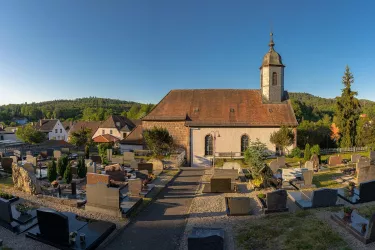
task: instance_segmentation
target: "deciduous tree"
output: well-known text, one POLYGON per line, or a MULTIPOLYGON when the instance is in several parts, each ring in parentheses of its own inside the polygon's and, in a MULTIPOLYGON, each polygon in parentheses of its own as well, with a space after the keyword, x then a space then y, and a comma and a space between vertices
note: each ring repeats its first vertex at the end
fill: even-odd
POLYGON ((280 153, 283 152, 286 147, 290 146, 293 144, 294 140, 294 134, 292 130, 285 126, 282 126, 279 130, 272 133, 270 137, 270 142, 274 144, 279 147, 280 153))
POLYGON ((36 130, 34 126, 32 124, 28 124, 26 125, 18 128, 16 132, 16 136, 23 141, 27 143, 34 144, 40 143, 46 140, 46 136, 45 134, 41 132, 36 130))

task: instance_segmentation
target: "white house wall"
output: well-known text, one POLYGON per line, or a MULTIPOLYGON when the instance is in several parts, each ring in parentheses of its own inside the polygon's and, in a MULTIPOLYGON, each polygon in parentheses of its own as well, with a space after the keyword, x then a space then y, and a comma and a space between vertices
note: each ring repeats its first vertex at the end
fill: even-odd
POLYGON ((119 139, 123 139, 124 138, 122 133, 119 132, 118 129, 114 128, 98 128, 96 132, 95 133, 92 138, 94 138, 100 135, 109 134, 113 136, 119 139), (111 130, 112 130, 112 134, 111 134, 111 130), (104 130, 104 134, 103 132, 104 130))
POLYGON ((51 132, 48 133, 49 140, 63 140, 67 141, 68 135, 66 131, 60 121, 57 121, 57 122, 51 132))
POLYGON ((192 166, 209 166, 211 161, 211 157, 205 157, 205 136, 208 135, 213 131, 218 131, 221 136, 216 138, 215 151, 216 153, 225 152, 241 152, 241 136, 245 134, 248 135, 250 140, 254 141, 258 138, 261 142, 265 143, 267 147, 270 151, 275 152, 275 145, 270 142, 270 136, 274 131, 278 131, 280 128, 191 128, 191 142, 192 162, 192 166))

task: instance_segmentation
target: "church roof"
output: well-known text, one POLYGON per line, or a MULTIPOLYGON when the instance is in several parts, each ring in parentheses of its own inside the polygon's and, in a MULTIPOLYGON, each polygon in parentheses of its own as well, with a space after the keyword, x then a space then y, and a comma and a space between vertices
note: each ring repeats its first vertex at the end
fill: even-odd
POLYGON ((187 90, 171 90, 154 108, 147 116, 142 119, 144 121, 184 121, 187 126, 215 126, 234 127, 249 126, 253 127, 274 126, 278 127, 282 125, 291 126, 298 126, 291 104, 289 100, 284 101, 280 103, 263 103, 262 96, 260 90, 234 89, 189 89, 187 90))
POLYGON ((266 54, 263 59, 262 66, 280 66, 285 67, 282 62, 282 58, 281 57, 274 49, 274 45, 275 45, 273 41, 273 33, 271 33, 270 36, 270 41, 269 45, 270 49, 269 50, 266 54))

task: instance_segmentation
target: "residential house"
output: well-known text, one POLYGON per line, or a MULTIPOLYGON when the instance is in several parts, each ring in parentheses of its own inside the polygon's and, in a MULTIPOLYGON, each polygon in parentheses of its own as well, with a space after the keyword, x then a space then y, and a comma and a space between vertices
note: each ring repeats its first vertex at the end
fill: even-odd
POLYGON ((75 123, 74 121, 70 127, 68 135, 68 141, 69 141, 71 134, 80 130, 84 128, 90 130, 90 138, 93 138, 94 135, 98 129, 101 123, 100 121, 76 121, 75 123))
POLYGON ((3 140, 10 141, 21 141, 16 137, 16 133, 15 135, 17 128, 15 127, 4 127, 0 125, 0 141, 5 141, 3 140))
POLYGON ((264 57, 260 69, 260 89, 195 89, 171 90, 154 108, 149 114, 142 119, 142 129, 149 129, 155 126, 166 128, 172 136, 176 145, 185 149, 188 163, 192 166, 210 166, 213 157, 243 157, 243 153, 248 147, 250 142, 258 139, 266 145, 269 151, 274 153, 278 150, 275 145, 270 142, 270 135, 274 132, 279 130, 281 126, 293 127, 296 139, 296 126, 298 125, 288 94, 284 89, 284 65, 281 57, 274 49, 273 37, 271 33, 269 50, 264 57))
POLYGON ((140 150, 144 149, 144 145, 145 145, 143 137, 143 132, 142 125, 137 125, 130 133, 127 137, 119 142, 120 146, 120 149, 121 153, 128 151, 140 150))
POLYGON ((115 115, 111 115, 111 116, 101 123, 99 127, 93 136, 93 139, 98 136, 101 135, 105 135, 107 134, 117 138, 120 140, 124 139, 135 127, 135 124, 130 120, 124 116, 115 115))
POLYGON ((49 141, 50 140, 65 140, 65 142, 68 138, 68 135, 62 123, 57 119, 41 119, 43 120, 39 120, 39 122, 35 124, 35 128, 39 131, 45 133, 49 141))

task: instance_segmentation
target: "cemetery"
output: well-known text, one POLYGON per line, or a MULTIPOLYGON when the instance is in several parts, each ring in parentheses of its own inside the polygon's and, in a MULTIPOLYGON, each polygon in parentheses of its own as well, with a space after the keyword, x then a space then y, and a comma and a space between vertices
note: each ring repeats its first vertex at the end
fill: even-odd
POLYGON ((46 150, 35 156, 28 152, 24 157, 18 149, 11 155, 0 157, 0 235, 8 235, 14 242, 9 242, 5 236, 0 239, 6 246, 11 246, 20 240, 25 244, 37 245, 41 242, 44 250, 51 246, 62 249, 94 249, 104 242, 106 242, 130 222, 129 216, 137 210, 144 208, 143 198, 146 204, 162 190, 165 186, 179 171, 165 169, 162 161, 154 159, 149 162, 135 158, 134 153, 126 152, 121 156, 121 163, 107 161, 111 158, 112 150, 108 152, 105 160, 109 163, 104 164, 101 156, 91 155, 90 160, 78 155, 71 155, 69 148, 59 150, 46 150))

